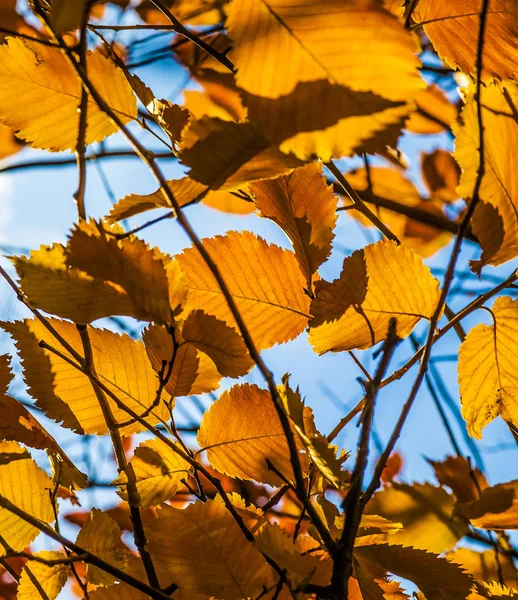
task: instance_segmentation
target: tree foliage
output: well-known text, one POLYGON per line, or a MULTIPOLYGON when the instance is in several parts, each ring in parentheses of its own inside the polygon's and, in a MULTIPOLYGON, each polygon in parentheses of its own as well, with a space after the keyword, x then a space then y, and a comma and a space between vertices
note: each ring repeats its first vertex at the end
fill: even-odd
MULTIPOLYGON (((458 267, 464 241, 480 248, 470 270, 478 276, 518 257, 518 76, 518 4, 513 0, 151 0, 106 2, 102 0, 0 0, 0 159, 16 154, 25 146, 50 152, 73 151, 77 165, 77 221, 65 240, 10 257, 11 267, 0 272, 32 317, 0 324, 15 346, 13 357, 0 355, 0 595, 5 598, 53 600, 62 593, 95 600, 194 599, 456 600, 518 597, 517 551, 508 532, 518 528, 518 481, 493 485, 462 451, 435 392, 433 354, 441 337, 459 335, 458 378, 463 428, 476 439, 493 419, 502 418, 518 440, 518 301, 515 269, 456 311, 449 306, 457 283, 470 276, 458 267), (302 390, 267 363, 263 352, 305 334, 315 354, 348 353, 360 370, 364 398, 327 435, 320 431, 302 390), (457 454, 430 462, 437 482, 409 483, 398 481, 402 458, 394 449, 418 393, 426 382, 457 454), (103 218, 93 218, 88 205, 87 164, 111 156, 103 141, 114 133, 126 146, 118 155, 140 159, 156 179, 156 189, 119 198, 103 218), (65 428, 81 436, 108 436, 117 471, 110 483, 114 507, 75 508, 98 483, 82 472, 59 442, 65 428), (151 39, 155 31, 169 35, 165 51, 193 81, 180 104, 157 96, 139 74, 133 48, 151 39), (255 214, 274 223, 290 241, 283 248, 245 229, 200 239, 189 216, 190 206, 201 203, 227 214, 255 214), (414 377, 387 444, 372 458, 373 420, 380 391, 409 373, 414 377), (454 138, 420 159, 420 188, 409 175, 399 145, 402 133, 454 138), (139 232, 164 219, 175 219, 189 241, 174 257, 146 243, 139 232), (379 235, 346 257, 334 280, 322 268, 344 240, 341 218, 379 235), (215 392, 212 405, 188 433, 177 425, 178 412, 199 394, 215 392), (446 267, 440 281, 425 261, 448 245, 446 267), (357 444, 344 449, 335 439, 344 428, 352 429, 360 414, 357 444), (400 341, 409 338, 416 350, 390 372, 400 341), (176 159, 186 173, 176 180, 165 177, 161 159, 176 159), (12 378, 23 380, 33 404, 13 396, 12 378), (490 323, 461 324, 480 308, 490 313, 490 323), (81 529, 74 541, 62 531, 63 516, 81 529), (371 349, 375 367, 367 368, 353 351, 371 349), (142 324, 141 334, 128 330, 127 323, 142 324), (41 550, 38 535, 53 548, 41 550)), ((30 161, 9 164, 3 170, 32 167, 30 161)), ((48 169, 69 160, 52 157, 48 169)))

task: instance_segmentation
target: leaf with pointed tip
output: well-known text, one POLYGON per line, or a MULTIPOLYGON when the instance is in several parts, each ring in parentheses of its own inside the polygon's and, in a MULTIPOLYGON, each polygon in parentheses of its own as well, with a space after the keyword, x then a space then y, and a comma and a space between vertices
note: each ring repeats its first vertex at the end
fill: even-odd
POLYGON ((462 503, 477 499, 482 491, 488 487, 488 483, 485 476, 477 469, 472 467, 467 459, 461 456, 448 456, 442 461, 436 461, 428 460, 434 470, 437 479, 441 485, 451 488, 456 498, 457 502, 462 503))
MULTIPOLYGON (((306 327, 309 314, 309 297, 304 293, 305 281, 294 254, 280 248, 247 231, 239 232, 231 231, 224 235, 203 240, 204 247, 216 263, 244 321, 258 349, 268 348, 278 343, 284 343, 298 336, 306 327)), ((175 257, 186 274, 188 297, 184 306, 186 311, 201 309, 233 327, 237 326, 219 286, 212 273, 196 248, 191 247, 175 257)))
MULTIPOLYGON (((234 386, 228 391, 223 393, 204 415, 197 437, 198 443, 207 454, 207 459, 213 468, 231 477, 248 480, 252 480, 276 486, 282 485, 283 481, 268 467, 268 461, 286 478, 293 480, 289 448, 278 416, 269 392, 254 385, 243 384, 234 386)), ((307 467, 307 462, 304 456, 300 455, 301 463, 307 467)), ((300 440, 296 440, 298 447, 302 447, 300 440)))
POLYGON ((50 460, 55 480, 64 486, 79 489, 86 487, 87 483, 86 475, 79 471, 54 439, 33 416, 25 406, 7 393, 7 387, 12 377, 9 367, 9 358, 3 354, 0 358, 0 412, 2 416, 0 423, 0 440, 18 441, 32 448, 46 450, 50 460))
MULTIPOLYGON (((451 67, 475 75, 481 3, 476 0, 420 0, 412 14, 413 21, 422 27, 438 54, 451 67)), ((518 6, 514 0, 491 0, 488 7, 484 36, 483 59, 483 80, 491 80, 493 76, 503 79, 517 79, 518 44, 516 33, 518 25, 518 6)))
MULTIPOLYGON (((447 559, 460 565, 474 577, 478 582, 498 580, 500 572, 504 580, 511 586, 517 589, 518 579, 518 571, 515 566, 512 559, 502 553, 496 556, 494 550, 488 550, 480 552, 468 548, 458 547, 446 555, 447 559)), ((470 595, 469 600, 475 600, 470 595)))
POLYGON ((143 339, 148 357, 154 370, 160 374, 164 363, 168 366, 174 355, 173 368, 164 389, 173 397, 187 396, 214 391, 218 386, 221 379, 221 375, 211 358, 191 343, 184 343, 180 340, 181 344, 175 354, 174 345, 170 333, 163 327, 152 325, 144 330, 143 339))
MULTIPOLYGON (((55 519, 53 508, 50 499, 50 494, 54 488, 54 484, 48 475, 38 467, 27 451, 15 442, 0 442, 0 498, 5 498, 17 507, 47 524, 52 523, 55 519)), ((6 544, 15 551, 23 551, 40 534, 39 530, 11 512, 4 508, 0 508, 0 527, 1 535, 6 544)), ((6 554, 3 545, 0 549, 0 554, 6 554)))
POLYGON ((427 187, 432 194, 432 198, 438 198, 443 201, 448 202, 452 202, 458 199, 459 195, 456 190, 459 183, 460 170, 451 153, 441 149, 438 149, 429 154, 422 154, 421 157, 423 179, 427 187))
MULTIPOLYGON (((181 480, 187 478, 190 468, 189 464, 159 439, 151 439, 141 443, 136 449, 133 457, 129 462, 129 468, 133 470, 138 498, 138 506, 145 508, 158 505, 174 496, 182 484, 181 480)), ((124 500, 128 501, 128 476, 123 472, 112 482, 120 487, 118 493, 124 500)))
MULTIPOLYGON (((121 531, 115 521, 99 509, 94 508, 78 534, 76 543, 85 550, 95 555, 119 569, 124 571, 128 565, 128 552, 121 539, 121 531)), ((90 583, 102 585, 109 585, 115 582, 114 576, 93 565, 89 564, 87 568, 87 579, 90 583)))
POLYGON ((223 598, 227 600, 239 600, 243 598, 254 598, 263 591, 263 586, 268 587, 276 582, 273 573, 258 549, 246 539, 233 517, 219 498, 202 503, 198 501, 181 510, 164 505, 160 508, 158 518, 150 521, 146 529, 149 550, 152 555, 162 585, 167 586, 171 583, 175 583, 183 590, 194 596, 198 594, 208 597, 223 598), (203 564, 203 569, 195 567, 203 564))
POLYGON ((186 295, 184 276, 177 261, 164 254, 156 248, 150 249, 146 243, 135 237, 124 238, 119 240, 105 232, 100 223, 82 221, 72 232, 66 250, 66 262, 69 267, 82 270, 92 277, 113 283, 123 288, 127 293, 135 309, 142 319, 149 320, 162 324, 171 322, 174 314, 178 310, 186 295))
POLYGON ((332 186, 326 185, 326 180, 322 173, 321 165, 314 163, 295 170, 292 174, 274 179, 253 183, 250 188, 255 204, 260 211, 260 216, 272 219, 283 229, 292 242, 299 265, 308 282, 308 290, 312 288, 312 277, 319 266, 330 256, 336 220, 337 199, 332 192, 332 186))
POLYGON ((428 267, 424 265, 420 257, 407 247, 397 245, 391 241, 382 241, 355 252, 344 260, 341 276, 332 283, 322 280, 315 283, 316 294, 311 304, 310 340, 316 353, 322 354, 326 352, 368 348, 385 339, 388 331, 389 321, 394 316, 397 320, 397 336, 402 337, 408 336, 421 318, 431 319, 439 298, 438 281, 432 276, 428 267))
MULTIPOLYGON (((1 327, 13 336, 22 362, 25 382, 38 407, 51 419, 78 433, 105 435, 108 431, 97 396, 88 377, 51 351, 39 346, 41 339, 70 358, 68 353, 39 321, 27 320, 12 323, 2 322, 1 327)), ((150 407, 155 399, 158 383, 141 341, 133 339, 127 335, 90 327, 88 331, 91 341, 93 360, 98 378, 128 407, 140 414, 150 407)), ((79 354, 83 355, 83 346, 77 329, 73 324, 55 319, 48 320, 57 331, 79 354)), ((163 401, 146 417, 149 423, 153 424, 168 418, 169 412, 163 401)), ((127 412, 118 407, 110 397, 105 396, 116 420, 123 422, 129 419, 127 412)), ((143 426, 137 422, 120 429, 123 435, 143 430, 143 426)))
MULTIPOLYGON (((35 560, 29 560, 24 566, 21 574, 17 592, 17 600, 33 600, 41 597, 41 589, 45 595, 45 600, 55 600, 68 579, 70 568, 68 564, 58 564, 50 566, 35 560), (38 586, 33 582, 33 579, 37 580, 38 586)), ((61 560, 67 558, 64 553, 56 551, 40 551, 33 554, 43 560, 61 560)))
POLYGON ((457 109, 455 105, 449 101, 443 90, 434 84, 420 91, 415 98, 416 110, 410 114, 409 118, 405 123, 405 129, 411 133, 423 135, 440 133, 452 126, 457 117, 457 109))
POLYGON ((507 530, 518 529, 518 480, 516 480, 489 487, 483 490, 479 497, 466 504, 459 505, 456 510, 456 513, 470 520, 473 526, 478 528, 500 530, 507 530))
MULTIPOLYGON (((472 269, 478 274, 485 264, 496 266, 518 256, 518 182, 514 174, 518 168, 518 157, 515 151, 518 141, 518 85, 512 82, 499 83, 495 82, 482 87, 481 92, 483 126, 487 133, 484 137, 484 174, 479 192, 480 201, 475 210, 472 220, 473 231, 480 243, 483 252, 480 261, 472 261, 472 269)), ((460 197, 470 199, 474 190, 479 165, 477 104, 475 100, 475 87, 473 83, 468 89, 460 121, 454 128, 456 140, 454 157, 461 168, 462 173, 457 191, 460 197)))
MULTIPOLYGON (((0 121, 16 130, 19 137, 25 140, 33 147, 57 151, 75 149, 77 142, 79 115, 78 109, 80 102, 82 86, 77 75, 59 48, 24 39, 10 38, 7 44, 0 46, 0 121)), ((97 50, 87 56, 88 78, 102 98, 124 124, 137 116, 136 100, 122 71, 97 50)), ((87 113, 86 144, 100 141, 118 129, 90 97, 87 113)))
POLYGON ((518 389, 518 370, 515 358, 518 352, 518 300, 513 300, 509 297, 500 297, 495 300, 491 311, 494 322, 490 325, 481 324, 472 328, 462 343, 459 350, 458 375, 463 416, 466 421, 469 434, 480 440, 484 427, 498 415, 518 427, 518 409, 517 405, 518 389))

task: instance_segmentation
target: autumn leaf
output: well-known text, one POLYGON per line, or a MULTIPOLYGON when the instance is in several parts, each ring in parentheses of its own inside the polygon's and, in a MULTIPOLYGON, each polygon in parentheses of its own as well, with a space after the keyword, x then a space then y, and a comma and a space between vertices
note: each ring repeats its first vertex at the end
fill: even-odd
MULTIPOLYGON (((74 149, 76 145, 79 119, 78 107, 81 95, 81 84, 78 77, 59 48, 24 39, 9 38, 7 45, 0 45, 0 121, 17 131, 17 135, 34 147, 56 151, 74 149)), ((89 54, 87 67, 89 79, 103 99, 123 123, 127 123, 137 115, 136 101, 122 71, 98 51, 89 54)), ((93 101, 89 99, 86 138, 88 144, 102 140, 118 129, 93 101)))
MULTIPOLYGON (((114 520, 98 509, 94 508, 79 533, 76 541, 77 545, 85 550, 94 554, 106 562, 121 570, 125 570, 128 565, 128 551, 121 540, 121 532, 114 520)), ((113 584, 115 580, 114 576, 93 565, 88 565, 87 570, 87 577, 88 581, 94 584, 107 585, 113 584)))
POLYGON ((179 340, 180 345, 176 352, 171 334, 163 327, 152 325, 143 332, 143 339, 148 357, 154 370, 158 373, 163 373, 163 364, 167 365, 164 377, 168 373, 169 366, 174 356, 173 367, 165 385, 165 389, 172 397, 187 396, 209 392, 217 388, 222 377, 212 359, 193 344, 179 340))
POLYGON ((471 329, 459 348, 458 374, 463 415, 470 435, 478 439, 482 437, 483 428, 499 415, 513 425, 518 426, 517 396, 518 392, 518 374, 515 358, 517 352, 518 310, 518 300, 513 300, 509 297, 499 297, 495 301, 491 310, 493 325, 480 324, 471 329))
POLYGON ((300 268, 307 280, 308 291, 312 289, 312 277, 319 266, 330 256, 336 220, 337 199, 332 192, 332 188, 326 184, 321 165, 314 163, 295 170, 291 175, 281 177, 252 184, 250 189, 256 206, 260 211, 260 216, 273 220, 285 231, 293 245, 300 268))
MULTIPOLYGON (((15 442, 0 442, 0 528, 4 542, 15 551, 23 551, 39 534, 40 530, 1 506, 1 498, 5 498, 18 508, 45 523, 49 524, 55 521, 55 517, 49 494, 54 488, 54 484, 50 478, 33 460, 27 450, 15 442)), ((5 555, 5 547, 1 546, 0 553, 5 555)))
POLYGON ((444 461, 428 461, 431 465, 440 484, 445 485, 451 488, 458 502, 463 503, 477 499, 482 491, 488 487, 487 481, 484 475, 477 469, 472 467, 467 459, 461 456, 448 456, 444 461))
MULTIPOLYGON (((440 57, 453 69, 457 68, 467 73, 474 75, 476 71, 476 60, 479 26, 479 15, 482 4, 476 0, 420 0, 412 15, 415 24, 421 25, 440 57)), ((489 80, 494 76, 501 79, 516 78, 516 63, 518 56, 518 45, 516 37, 516 28, 518 24, 518 7, 513 0, 491 0, 488 6, 487 19, 484 36, 483 73, 484 80, 489 80)))
POLYGON ((389 486, 385 486, 375 494, 367 508, 369 514, 380 515, 392 521, 402 523, 403 529, 390 536, 389 543, 394 544, 409 545, 432 552, 441 553, 452 548, 467 531, 466 523, 458 519, 453 519, 454 498, 442 488, 433 486, 429 483, 421 484, 415 483, 411 485, 395 483, 389 486))
POLYGON ((20 151, 23 147, 23 142, 18 140, 15 136, 14 132, 11 128, 4 125, 0 125, 0 159, 2 159, 12 155, 20 151))
POLYGON ((422 154, 421 158, 422 164, 422 172, 424 181, 433 198, 437 198, 446 202, 451 202, 458 199, 459 195, 456 191, 459 182, 460 170, 457 164, 451 154, 441 149, 437 149, 433 153, 427 154, 422 154))
MULTIPOLYGON (((152 439, 141 443, 136 449, 133 457, 129 462, 129 468, 134 472, 136 491, 139 500, 138 505, 143 508, 158 505, 174 496, 182 484, 181 480, 188 476, 190 465, 163 442, 157 439, 152 439)), ((119 494, 124 500, 128 501, 128 476, 123 471, 113 483, 119 486, 119 494)))
POLYGON ((158 518, 149 523, 146 530, 149 549, 159 570, 160 581, 166 586, 173 582, 192 595, 198 594, 223 598, 227 600, 239 600, 244 597, 256 597, 262 590, 264 584, 267 588, 273 581, 273 574, 263 557, 255 546, 246 540, 231 514, 227 511, 220 498, 203 503, 199 501, 181 510, 166 506, 160 509, 158 518), (203 563, 203 569, 192 567, 203 563))
MULTIPOLYGON (((472 261, 472 269, 479 274, 485 264, 496 266, 518 256, 518 219, 517 215, 518 197, 518 184, 512 174, 515 170, 516 155, 515 150, 518 139, 518 120, 516 112, 518 101, 518 86, 511 81, 504 84, 494 83, 483 86, 481 93, 483 126, 490 135, 484 135, 484 174, 479 192, 480 202, 476 208, 472 221, 473 230, 483 250, 480 261, 472 261)), ((467 92, 460 122, 454 129, 456 140, 455 158, 461 167, 462 173, 457 191, 460 197, 470 199, 473 193, 479 165, 477 104, 475 98, 475 90, 473 84, 467 92)))
POLYGON ((518 480, 508 482, 487 488, 481 491, 480 497, 473 500, 456 508, 456 513, 469 520, 474 527, 486 529, 497 530, 518 529, 518 480))
POLYGON ((416 110, 410 114, 409 118, 405 123, 405 129, 411 133, 423 135, 430 134, 438 134, 451 127, 457 118, 457 108, 450 102, 442 89, 436 85, 430 85, 425 89, 420 91, 415 98, 416 110))
MULTIPOLYGON (((499 577, 498 573, 501 572, 504 579, 510 586, 516 588, 518 583, 518 572, 511 558, 500 553, 497 557, 492 549, 480 552, 467 548, 460 547, 445 555, 449 560, 460 565, 474 577, 478 582, 489 581, 496 581, 499 577)), ((474 600, 470 595, 468 600, 474 600)))
MULTIPOLYGON (((289 448, 284 432, 269 391, 261 389, 255 385, 244 384, 235 386, 220 396, 203 417, 197 438, 198 444, 206 452, 208 460, 212 467, 224 474, 241 479, 252 480, 276 486, 282 485, 283 481, 269 468, 268 461, 289 480, 293 479, 289 448)), ((305 458, 301 455, 299 460, 308 467, 305 458)), ((298 448, 303 445, 298 440, 298 448)))
POLYGON ((380 147, 391 142, 383 137, 385 129, 396 124, 395 139, 411 107, 411 100, 423 84, 417 70, 418 62, 414 55, 416 49, 415 42, 396 20, 375 1, 327 2, 312 3, 312 11, 307 11, 304 2, 297 2, 289 7, 276 0, 260 3, 249 0, 241 0, 230 4, 227 25, 229 35, 234 43, 232 57, 237 68, 236 82, 246 93, 243 97, 251 119, 261 123, 268 137, 280 145, 282 152, 291 152, 302 159, 318 156, 324 160, 356 152, 363 142, 381 133, 376 143, 380 147), (366 47, 358 33, 361 28, 363 34, 376 41, 366 47), (276 56, 274 63, 266 57, 267 49, 276 56), (318 112, 310 109, 315 103, 322 108, 318 112), (375 69, 378 77, 371 77, 375 69))
MULTIPOLYGON (((32 600, 41 596, 40 589, 42 589, 48 600, 55 600, 67 581, 70 570, 69 564, 58 564, 50 566, 35 560, 29 560, 25 565, 21 575, 17 595, 17 600, 32 600), (37 581, 38 587, 34 584, 33 579, 37 581)), ((62 560, 67 557, 64 553, 56 551, 41 551, 34 554, 42 560, 62 560)))
MULTIPOLYGON (((267 244, 263 239, 245 231, 241 233, 231 231, 225 235, 203 240, 204 247, 215 261, 256 345, 262 349, 291 340, 298 336, 306 327, 309 314, 309 299, 304 292, 305 281, 293 253, 272 244, 267 244)), ((184 307, 186 311, 200 309, 232 326, 237 327, 225 299, 213 275, 198 251, 191 247, 175 257, 186 274, 186 285, 188 289, 188 296, 184 307)))
POLYGON ((87 477, 78 470, 56 441, 42 426, 22 403, 18 401, 6 392, 12 376, 7 355, 0 355, 0 411, 3 417, 0 423, 0 440, 6 440, 20 442, 30 447, 46 451, 49 457, 56 482, 68 487, 79 489, 87 486, 87 477))
POLYGON ((341 351, 356 348, 368 348, 386 338, 390 318, 396 317, 397 321, 397 336, 402 337, 408 336, 421 318, 429 319, 434 311, 439 297, 438 282, 416 254, 406 247, 383 241, 365 247, 345 259, 340 277, 331 283, 323 280, 315 283, 315 298, 311 304, 310 340, 315 351, 320 354, 330 351, 341 351))
MULTIPOLYGON (((219 23, 222 18, 224 6, 228 0, 175 0, 175 16, 185 23, 195 25, 213 25, 219 23)), ((166 16, 149 0, 143 0, 137 7, 137 12, 146 23, 153 25, 169 25, 170 23, 166 16)))
MULTIPOLYGON (((25 382, 38 407, 51 419, 76 432, 101 435, 108 434, 107 425, 96 394, 88 377, 51 351, 43 348, 38 344, 42 340, 54 347, 71 359, 68 351, 60 346, 44 326, 35 319, 11 323, 1 322, 2 328, 13 336, 22 362, 25 382)), ((103 329, 89 328, 94 365, 100 381, 128 407, 140 414, 151 407, 156 395, 158 383, 141 341, 133 339, 125 334, 117 334, 103 329)), ((82 343, 76 327, 68 322, 50 319, 50 323, 61 336, 79 353, 83 353, 82 343)), ((163 401, 168 397, 164 395, 161 403, 146 416, 149 423, 154 424, 169 417, 169 412, 163 401)), ((111 397, 106 396, 106 401, 117 421, 124 422, 129 420, 128 413, 117 406, 111 397)), ((123 435, 142 430, 143 426, 135 422, 120 429, 123 435)))

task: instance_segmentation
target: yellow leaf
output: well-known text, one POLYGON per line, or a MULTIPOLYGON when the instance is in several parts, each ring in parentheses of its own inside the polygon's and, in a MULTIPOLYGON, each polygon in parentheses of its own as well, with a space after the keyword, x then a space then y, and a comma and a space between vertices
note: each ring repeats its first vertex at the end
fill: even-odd
POLYGON ((423 179, 433 198, 438 198, 443 201, 450 202, 457 200, 459 196, 456 190, 459 182, 460 170, 451 153, 441 149, 437 149, 433 153, 427 154, 422 154, 421 158, 423 179))
MULTIPOLYGON (((515 151, 518 143, 518 121, 515 108, 518 104, 518 86, 510 81, 504 84, 494 83, 482 87, 481 92, 483 125, 485 130, 484 145, 485 171, 479 194, 481 201, 476 208, 472 221, 473 230, 479 241, 483 251, 480 261, 472 262, 472 268, 478 272, 486 264, 497 266, 517 256, 518 250, 518 182, 514 174, 518 168, 518 159, 515 151)), ((479 164, 477 107, 474 97, 474 86, 471 86, 467 94, 465 106, 461 114, 461 122, 454 129, 456 140, 455 158, 461 167, 462 173, 457 191, 459 196, 468 200, 473 194, 479 164)))
POLYGON ((189 177, 213 189, 234 190, 251 181, 274 177, 291 172, 295 168, 304 164, 293 156, 284 154, 261 134, 252 122, 237 123, 205 118, 191 126, 186 135, 187 141, 180 154, 181 162, 190 168, 189 177))
POLYGON ((154 370, 159 374, 164 363, 169 364, 174 355, 174 362, 172 371, 165 387, 166 391, 173 397, 186 396, 210 392, 217 388, 221 379, 221 375, 212 360, 203 352, 199 351, 195 345, 190 343, 182 343, 174 354, 174 346, 170 333, 163 327, 152 325, 144 330, 143 339, 149 359, 154 370))
MULTIPOLYGON (((217 265, 256 345, 262 349, 294 339, 305 329, 309 315, 309 299, 304 292, 305 281, 293 253, 266 243, 263 239, 245 231, 241 233, 230 231, 224 236, 204 239, 204 246, 217 265)), ((232 326, 237 327, 225 299, 214 277, 196 248, 190 248, 175 257, 186 274, 186 284, 189 291, 185 310, 201 309, 232 326)))
MULTIPOLYGON (((78 546, 91 553, 121 570, 125 570, 128 565, 128 551, 121 540, 121 531, 117 523, 101 510, 94 508, 78 534, 76 542, 78 546)), ((109 585, 115 582, 115 577, 99 568, 89 564, 87 568, 87 579, 91 584, 109 585)))
POLYGON ((87 487, 87 477, 79 471, 54 439, 22 404, 7 393, 7 387, 12 376, 9 367, 9 361, 7 356, 3 355, 0 358, 0 413, 2 417, 0 424, 0 440, 14 440, 33 448, 46 450, 50 460, 55 480, 65 486, 77 489, 87 487))
MULTIPOLYGON (((74 149, 77 143, 79 116, 78 110, 81 94, 81 82, 60 49, 24 39, 10 38, 7 45, 0 46, 0 121, 16 130, 18 136, 25 140, 33 147, 56 151, 74 149)), ((125 124, 137 116, 136 100, 122 71, 97 51, 88 55, 87 67, 89 79, 103 99, 125 124)), ((118 129, 91 99, 88 104, 86 140, 88 144, 100 141, 118 129)))
POLYGON ((20 279, 20 286, 30 305, 79 323, 89 323, 97 319, 114 315, 136 316, 137 312, 125 290, 115 283, 90 276, 82 270, 67 268, 66 261, 65 247, 59 244, 48 246, 41 246, 39 250, 33 250, 28 257, 20 256, 11 258, 20 279))
POLYGON ((81 18, 83 13, 85 0, 52 0, 51 10, 49 18, 52 29, 57 35, 72 31, 79 28, 81 24, 81 18))
POLYGON ((405 124, 405 129, 410 132, 416 134, 436 134, 450 128, 457 118, 457 108, 448 99, 442 89, 435 85, 430 85, 425 89, 420 91, 415 98, 416 110, 411 113, 405 124))
POLYGON ((300 158, 319 156, 324 160, 345 154, 352 154, 362 143, 393 124, 400 128, 411 107, 411 100, 423 85, 417 69, 419 62, 414 55, 416 45, 411 35, 401 27, 400 23, 375 0, 342 2, 338 0, 307 3, 303 0, 296 0, 287 5, 278 0, 259 2, 252 0, 240 0, 231 3, 228 12, 227 28, 234 45, 232 57, 237 68, 236 83, 247 93, 243 96, 252 120, 261 122, 269 138, 278 143, 282 142, 281 151, 294 153, 300 158), (372 40, 367 46, 363 39, 372 40))
MULTIPOLYGON (((176 17, 184 23, 194 25, 214 25, 220 22, 224 13, 223 9, 228 0, 175 0, 174 5, 174 13, 176 17)), ((138 13, 145 22, 154 25, 170 25, 170 21, 153 3, 148 0, 143 0, 136 9, 138 13)))
MULTIPOLYGON (((240 198, 227 191, 211 191, 203 198, 202 202, 207 206, 222 212, 234 214, 245 215, 255 212, 255 206, 253 202, 246 200, 240 198)), ((247 190, 246 186, 244 186, 240 189, 247 190)))
POLYGON ((454 503, 453 497, 440 487, 435 487, 430 484, 420 484, 414 483, 413 485, 399 484, 393 484, 385 487, 374 495, 367 508, 369 514, 380 515, 392 521, 402 523, 403 529, 391 535, 389 542, 393 544, 411 545, 417 548, 438 553, 451 549, 468 530, 465 521, 452 518, 454 503))
POLYGON ((462 407, 462 414, 466 422, 469 434, 478 439, 482 438, 482 429, 498 415, 518 427, 518 371, 515 358, 518 351, 518 300, 513 300, 509 297, 498 297, 492 308, 493 325, 480 324, 471 329, 459 349, 458 375, 462 407))
MULTIPOLYGON (((59 564, 52 566, 33 560, 29 560, 24 566, 21 574, 17 592, 17 600, 33 600, 41 597, 40 589, 46 594, 46 600, 55 600, 68 579, 69 571, 69 565, 63 564, 59 564), (38 587, 34 584, 32 578, 36 579, 38 583, 38 587)), ((45 560, 57 560, 67 558, 64 553, 56 551, 39 551, 34 555, 45 560)))
POLYGON ((219 497, 217 499, 194 503, 181 510, 170 507, 166 505, 160 508, 159 517, 149 522, 146 532, 149 550, 157 567, 162 585, 167 586, 173 582, 193 597, 197 594, 228 600, 239 600, 243 598, 254 598, 263 591, 263 586, 268 587, 276 581, 269 567, 257 548, 252 543, 248 542, 232 516, 219 497))
POLYGON ((260 212, 260 216, 272 219, 283 229, 292 242, 299 265, 308 282, 308 290, 312 289, 312 277, 319 267, 330 255, 336 220, 337 199, 332 192, 332 186, 326 185, 326 180, 322 173, 321 165, 315 163, 297 169, 290 175, 255 183, 250 187, 256 205, 260 212))
MULTIPOLYGON (((112 208, 108 216, 111 221, 120 221, 149 210, 161 208, 166 209, 172 209, 159 187, 154 193, 144 195, 134 194, 130 194, 119 200, 112 208)), ((169 180, 167 183, 176 200, 181 207, 194 201, 201 194, 206 190, 205 186, 187 177, 176 180, 169 180)))
POLYGON ((518 585, 518 571, 514 565, 511 558, 502 553, 495 556, 494 550, 487 550, 483 552, 477 552, 471 549, 465 548, 457 548, 446 555, 448 559, 460 565, 480 582, 486 581, 499 580, 499 570, 504 580, 509 585, 516 588, 518 585))
POLYGON ((432 465, 437 479, 441 485, 445 485, 451 488, 458 502, 462 503, 477 499, 483 490, 489 486, 484 475, 477 469, 472 467, 466 458, 459 456, 449 456, 445 460, 438 462, 429 460, 428 462, 432 465))
MULTIPOLYGON (((27 451, 15 442, 0 442, 0 496, 8 500, 17 507, 45 523, 50 524, 55 519, 52 505, 50 501, 50 494, 54 488, 54 484, 48 475, 37 466, 27 451)), ((6 509, 0 507, 0 529, 3 540, 15 551, 24 551, 29 544, 39 535, 40 531, 6 509)), ((3 545, 0 549, 0 554, 6 554, 3 545)))
POLYGON ((234 328, 230 327, 224 322, 199 310, 195 310, 188 315, 182 327, 182 334, 183 342, 192 344, 211 358, 222 376, 238 377, 247 373, 254 365, 242 338, 234 328))
MULTIPOLYGON (((36 404, 50 418, 79 433, 104 435, 108 433, 104 417, 97 397, 88 377, 49 350, 42 348, 38 345, 41 339, 70 358, 69 354, 38 320, 27 320, 22 322, 2 323, 2 327, 13 336, 23 365, 25 379, 30 393, 36 400, 36 404)), ((140 414, 150 407, 155 399, 158 382, 141 341, 133 339, 127 335, 96 328, 88 328, 97 376, 124 404, 140 414)), ((68 322, 51 319, 49 321, 58 332, 78 353, 83 354, 83 347, 76 327, 68 322)), ((147 417, 148 423, 155 424, 170 415, 163 401, 147 417)), ((107 401, 116 419, 121 422, 127 421, 130 417, 107 396, 107 401)), ((143 430, 143 426, 137 422, 120 429, 123 435, 143 430)))
MULTIPOLYGON (((282 481, 268 466, 267 460, 289 480, 293 480, 289 449, 279 418, 269 391, 261 389, 254 385, 244 384, 235 386, 221 395, 204 415, 197 437, 201 449, 206 451, 208 460, 213 468, 231 477, 248 480, 252 480, 276 486, 282 485, 282 481)), ((303 466, 307 468, 307 461, 303 455, 299 455, 303 466)), ((300 449, 300 440, 296 440, 300 449)))
POLYGON ((23 148, 23 142, 19 141, 15 136, 14 131, 10 128, 4 125, 0 125, 0 159, 2 159, 12 155, 16 153, 23 148))
POLYGON ((456 513, 469 520, 474 527, 479 528, 495 530, 511 530, 518 529, 518 479, 507 483, 497 485, 484 489, 478 498, 470 502, 457 507, 456 513))
MULTIPOLYGON (((140 444, 136 449, 133 457, 128 468, 133 469, 139 501, 138 506, 145 508, 158 505, 174 496, 181 486, 181 480, 187 478, 191 466, 161 441, 157 439, 151 439, 140 444)), ((123 471, 113 483, 119 486, 119 494, 124 500, 128 500, 127 488, 128 478, 123 471)))
POLYGON ((160 324, 172 322, 174 313, 178 310, 186 295, 184 276, 178 263, 156 248, 150 249, 146 243, 134 237, 119 240, 105 232, 100 224, 82 221, 73 231, 68 242, 66 253, 67 266, 82 270, 92 277, 111 282, 123 288, 130 298, 136 312, 145 320, 152 320, 160 324))
MULTIPOLYGON (((458 68, 466 73, 475 74, 479 26, 479 15, 482 4, 477 0, 420 0, 412 14, 414 22, 421 25, 440 57, 453 69, 458 68)), ((484 79, 489 80, 494 76, 504 79, 517 77, 516 65, 518 58, 518 43, 516 35, 518 24, 518 6, 514 0, 490 0, 488 9, 484 36, 483 73, 484 79)))
POLYGON ((316 295, 311 304, 310 342, 317 353, 322 354, 326 352, 368 348, 385 339, 388 331, 389 322, 392 317, 397 318, 397 336, 402 337, 408 336, 421 318, 430 319, 439 299, 438 282, 431 274, 429 269, 411 249, 393 243, 382 241, 355 252, 344 260, 341 276, 331 283, 323 280, 315 283, 316 295))

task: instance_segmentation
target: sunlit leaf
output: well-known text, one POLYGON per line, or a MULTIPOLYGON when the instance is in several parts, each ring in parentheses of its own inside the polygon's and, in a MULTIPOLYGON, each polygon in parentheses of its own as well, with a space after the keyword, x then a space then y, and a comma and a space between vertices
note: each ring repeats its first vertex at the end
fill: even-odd
POLYGON ((457 116, 457 108, 448 99, 443 90, 436 85, 431 85, 425 89, 420 91, 415 98, 416 110, 412 112, 405 124, 405 129, 411 133, 420 134, 435 134, 440 133, 452 126, 457 116))
MULTIPOLYGON (((21 574, 17 595, 17 600, 32 600, 41 597, 40 589, 46 594, 46 600, 55 600, 68 579, 70 567, 66 564, 60 564, 49 566, 35 560, 29 560, 24 567, 21 574), (37 581, 38 587, 33 583, 33 578, 37 581)), ((42 560, 61 560, 67 558, 64 553, 56 551, 41 551, 34 554, 42 560)))
POLYGON ((479 528, 497 530, 518 529, 518 480, 514 480, 509 482, 486 488, 481 493, 479 498, 472 501, 457 508, 457 513, 470 520, 473 526, 479 528))

